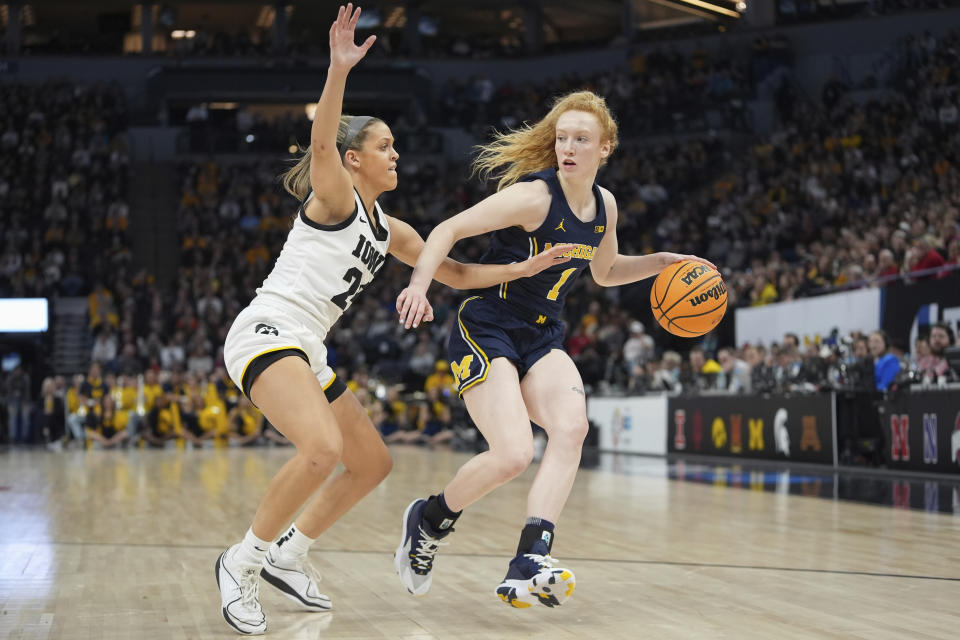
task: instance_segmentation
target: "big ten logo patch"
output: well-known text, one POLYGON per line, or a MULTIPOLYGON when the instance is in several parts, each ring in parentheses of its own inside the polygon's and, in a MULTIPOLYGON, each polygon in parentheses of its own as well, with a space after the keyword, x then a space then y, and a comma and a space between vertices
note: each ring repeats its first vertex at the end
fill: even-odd
POLYGON ((280 335, 276 327, 261 323, 260 323, 255 326, 255 333, 265 335, 271 335, 275 336, 280 335))
POLYGON ((907 462, 910 460, 909 435, 909 416, 905 414, 894 414, 890 416, 891 446, 891 460, 907 462))

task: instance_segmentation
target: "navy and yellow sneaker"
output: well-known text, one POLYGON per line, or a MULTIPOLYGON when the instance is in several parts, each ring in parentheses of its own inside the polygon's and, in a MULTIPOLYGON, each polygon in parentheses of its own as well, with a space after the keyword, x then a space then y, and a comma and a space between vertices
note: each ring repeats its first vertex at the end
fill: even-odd
POLYGON ((400 544, 395 553, 395 568, 404 587, 414 596, 424 596, 429 591, 432 580, 432 572, 434 557, 440 546, 445 545, 441 540, 454 530, 450 528, 441 533, 434 531, 422 518, 427 501, 423 499, 416 499, 408 506, 403 515, 403 526, 400 544))
POLYGON ((496 590, 496 595, 505 603, 516 608, 528 608, 537 603, 550 607, 560 606, 565 600, 571 596, 575 588, 575 576, 570 570, 554 567, 555 560, 549 556, 545 545, 536 544, 531 553, 517 555, 510 563, 508 573, 496 590))

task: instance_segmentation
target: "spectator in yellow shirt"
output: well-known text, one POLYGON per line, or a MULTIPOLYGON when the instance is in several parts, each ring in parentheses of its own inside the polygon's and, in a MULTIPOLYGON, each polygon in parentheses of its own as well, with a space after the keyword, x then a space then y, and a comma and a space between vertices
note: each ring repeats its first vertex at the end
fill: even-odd
POLYGON ((163 446, 165 442, 176 437, 182 429, 180 423, 179 408, 176 403, 172 403, 170 395, 165 393, 154 396, 154 403, 146 415, 146 428, 142 430, 142 437, 152 446, 163 446))
POLYGON ((126 441, 129 437, 129 433, 126 428, 128 416, 125 412, 117 410, 112 396, 107 395, 88 412, 85 423, 87 437, 94 442, 98 442, 105 448, 112 448, 126 441))
POLYGON ((455 390, 455 382, 453 377, 449 370, 449 363, 445 360, 438 360, 435 365, 434 373, 431 374, 426 378, 424 390, 428 392, 435 388, 455 390))
POLYGON ((230 442, 241 446, 256 444, 264 428, 264 419, 262 414, 246 397, 241 395, 236 406, 230 412, 228 417, 230 442))

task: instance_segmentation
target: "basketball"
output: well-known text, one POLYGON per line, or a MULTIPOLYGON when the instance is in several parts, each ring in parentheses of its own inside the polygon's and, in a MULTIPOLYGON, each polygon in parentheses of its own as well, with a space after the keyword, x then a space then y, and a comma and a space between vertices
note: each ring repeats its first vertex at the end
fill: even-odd
POLYGON ((727 306, 727 294, 725 285, 719 273, 711 267, 702 263, 688 260, 671 264, 658 275, 651 290, 651 304, 654 315, 659 324, 670 333, 682 337, 696 337, 706 334, 716 326, 723 317, 727 306))

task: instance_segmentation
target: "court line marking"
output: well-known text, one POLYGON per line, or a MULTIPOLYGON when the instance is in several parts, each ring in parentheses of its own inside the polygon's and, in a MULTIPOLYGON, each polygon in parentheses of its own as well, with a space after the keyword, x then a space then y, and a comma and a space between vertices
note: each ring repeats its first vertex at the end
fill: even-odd
MULTIPOLYGON (((816 569, 810 568, 694 562, 613 558, 598 558, 565 556, 565 560, 580 562, 610 563, 722 569, 735 569, 761 571, 805 573, 905 579, 960 582, 960 577, 951 577, 909 574, 902 574, 834 569, 816 569)), ((0 542, 0 548, 18 546, 99 546, 141 548, 182 549, 201 549, 222 550, 224 546, 218 545, 152 543, 69 542, 52 541, 43 543, 39 542, 0 542)), ((349 549, 315 548, 309 551, 316 554, 329 553, 388 555, 392 555, 394 551, 369 551, 349 549)), ((505 554, 459 553, 445 553, 443 557, 472 558, 506 558, 505 554)))

